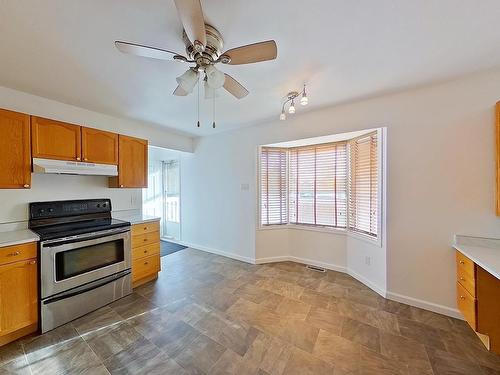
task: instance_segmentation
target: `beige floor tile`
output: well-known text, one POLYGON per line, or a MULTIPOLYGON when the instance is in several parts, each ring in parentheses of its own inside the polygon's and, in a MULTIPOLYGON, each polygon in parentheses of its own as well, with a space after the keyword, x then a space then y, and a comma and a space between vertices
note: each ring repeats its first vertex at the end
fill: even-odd
POLYGON ((418 342, 401 336, 393 335, 383 331, 380 331, 381 354, 393 360, 407 364, 409 367, 419 369, 423 371, 430 369, 430 362, 424 345, 419 343, 418 342))
POLYGON ((291 354, 283 373, 287 375, 332 375, 334 370, 332 365, 325 362, 299 349, 294 349, 291 354))
POLYGON ((344 317, 334 311, 330 309, 321 308, 317 307, 313 307, 307 316, 306 321, 313 326, 330 332, 337 335, 340 335, 343 323, 345 319, 344 317))
POLYGON ((261 288, 283 296, 289 298, 295 299, 299 300, 304 288, 292 283, 280 280, 274 278, 272 279, 268 279, 262 280, 257 282, 256 285, 261 288))
POLYGON ((319 328, 316 327, 303 320, 297 319, 288 319, 285 324, 284 328, 280 335, 280 338, 289 343, 307 352, 311 353, 313 349, 317 339, 319 331, 319 328))
POLYGON ((340 370, 341 369, 345 373, 355 373, 359 371, 360 352, 361 346, 347 339, 324 330, 320 330, 316 343, 313 350, 313 354, 317 357, 333 365, 340 370))
POLYGON ((307 303, 287 298, 283 298, 283 299, 277 307, 275 311, 277 313, 281 316, 287 318, 305 319, 311 309, 311 305, 307 303))
POLYGON ((380 338, 379 329, 361 322, 347 318, 346 318, 342 327, 341 336, 349 340, 360 344, 373 351, 380 353, 380 338))

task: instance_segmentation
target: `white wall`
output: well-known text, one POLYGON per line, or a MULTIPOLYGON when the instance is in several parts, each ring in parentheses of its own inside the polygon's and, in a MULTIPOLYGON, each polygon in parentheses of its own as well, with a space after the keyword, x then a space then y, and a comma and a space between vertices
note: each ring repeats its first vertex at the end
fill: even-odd
MULTIPOLYGON (((28 203, 38 201, 74 199, 101 198, 111 198, 113 210, 119 210, 140 209, 142 204, 141 189, 114 189, 108 188, 108 178, 95 176, 69 176, 32 174, 32 189, 0 189, 0 224, 13 223, 12 225, 0 225, 0 231, 26 226, 26 221, 28 217, 28 203)), ((144 123, 117 118, 83 109, 0 86, 0 108, 7 109, 88 126, 144 138, 149 140, 151 144, 179 150, 192 151, 192 138, 172 133, 144 123)))
MULTIPOLYGON (((450 245, 455 233, 500 237, 500 220, 494 213, 495 177, 494 154, 494 104, 500 97, 500 69, 442 84, 329 108, 296 114, 283 122, 277 121, 208 137, 198 140, 194 156, 182 159, 183 213, 184 241, 246 258, 277 256, 288 246, 272 246, 274 231, 256 232, 256 152, 258 145, 384 126, 387 126, 387 266, 373 262, 370 267, 365 264, 365 255, 376 250, 365 248, 347 238, 348 253, 344 262, 356 267, 355 271, 376 285, 383 287, 385 277, 389 296, 427 306, 452 315, 455 311, 455 278, 454 253, 450 245), (250 189, 241 191, 241 184, 247 183, 250 189)), ((332 263, 340 256, 333 251, 327 255, 332 263)), ((281 233, 278 243, 293 242, 281 233)), ((314 101, 314 87, 309 95, 314 101)))

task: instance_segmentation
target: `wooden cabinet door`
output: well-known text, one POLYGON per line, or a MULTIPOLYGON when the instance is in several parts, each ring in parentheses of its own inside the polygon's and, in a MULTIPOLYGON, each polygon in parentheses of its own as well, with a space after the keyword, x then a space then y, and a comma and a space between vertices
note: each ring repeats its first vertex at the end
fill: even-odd
POLYGON ((143 188, 147 187, 148 167, 148 144, 147 140, 140 139, 127 136, 119 135, 119 154, 118 177, 110 178, 110 187, 131 188, 143 188))
POLYGON ((28 115, 0 109, 0 188, 30 188, 31 184, 31 160, 30 137, 30 116, 28 115))
POLYGON ((82 142, 82 160, 88 162, 106 164, 118 164, 118 134, 91 128, 83 127, 81 128, 82 142))
POLYGON ((35 158, 41 158, 62 160, 81 161, 81 126, 70 124, 58 121, 32 116, 31 120, 32 142, 32 156, 35 158))
POLYGON ((8 264, 0 266, 0 337, 9 333, 36 323, 38 319, 38 314, 37 277, 37 265, 35 259, 32 259, 8 264))

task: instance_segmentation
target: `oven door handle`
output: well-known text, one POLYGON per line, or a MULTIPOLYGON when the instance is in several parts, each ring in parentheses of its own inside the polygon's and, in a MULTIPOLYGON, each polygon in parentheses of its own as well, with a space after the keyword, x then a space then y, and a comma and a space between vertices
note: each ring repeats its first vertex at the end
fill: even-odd
POLYGON ((52 249, 52 251, 57 252, 75 249, 91 245, 95 245, 103 243, 121 239, 125 239, 130 232, 130 230, 125 230, 119 232, 107 233, 106 235, 102 234, 97 234, 92 236, 75 238, 72 239, 62 240, 58 242, 45 243, 41 243, 41 247, 47 249, 52 249))
POLYGON ((126 227, 125 229, 123 228, 112 230, 100 232, 95 232, 84 235, 63 238, 55 240, 51 240, 42 242, 42 247, 47 248, 51 248, 69 244, 77 243, 95 239, 105 239, 109 237, 125 233, 130 232, 130 227, 126 227))
POLYGON ((131 270, 127 269, 116 274, 109 276, 103 278, 83 285, 55 295, 46 299, 41 302, 45 305, 52 303, 75 296, 87 292, 105 285, 120 279, 130 274, 131 274, 131 270))

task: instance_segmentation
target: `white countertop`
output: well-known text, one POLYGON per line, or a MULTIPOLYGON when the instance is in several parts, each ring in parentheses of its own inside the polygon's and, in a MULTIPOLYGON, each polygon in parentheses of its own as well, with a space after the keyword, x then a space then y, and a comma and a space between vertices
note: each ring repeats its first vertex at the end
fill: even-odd
POLYGON ((4 232, 0 232, 0 247, 4 247, 9 246, 22 244, 24 243, 35 242, 39 241, 39 237, 35 233, 28 229, 21 230, 9 231, 4 232))
POLYGON ((159 221, 161 217, 157 217, 149 215, 143 214, 142 212, 138 211, 119 211, 117 212, 112 212, 112 217, 118 219, 126 221, 129 221, 132 225, 136 224, 140 224, 150 222, 159 221))
POLYGON ((475 237, 456 235, 453 247, 489 273, 499 279, 500 279, 500 239, 493 239, 489 238, 475 237))

